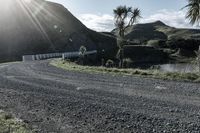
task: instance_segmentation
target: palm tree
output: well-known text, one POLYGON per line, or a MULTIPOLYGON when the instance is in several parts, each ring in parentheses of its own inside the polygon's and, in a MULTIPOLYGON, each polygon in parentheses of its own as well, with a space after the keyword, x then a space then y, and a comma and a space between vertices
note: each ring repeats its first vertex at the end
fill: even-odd
POLYGON ((118 6, 117 8, 113 10, 115 17, 115 25, 116 27, 119 31, 118 35, 117 44, 119 48, 118 55, 120 62, 119 67, 123 67, 123 59, 124 53, 123 55, 124 48, 123 48, 125 44, 124 43, 125 30, 126 26, 126 22, 125 22, 128 16, 132 9, 131 7, 122 6, 118 6))
POLYGON ((126 26, 125 25, 125 21, 132 9, 131 7, 122 6, 118 6, 117 8, 113 10, 115 17, 115 24, 116 26, 119 30, 119 35, 120 37, 124 37, 124 31, 126 26))
POLYGON ((136 8, 132 10, 131 13, 131 18, 129 22, 128 26, 131 26, 136 23, 139 18, 141 18, 141 10, 138 8, 136 8))
POLYGON ((117 40, 117 44, 119 48, 118 55, 119 61, 120 59, 120 65, 118 66, 123 67, 124 48, 124 46, 127 42, 127 40, 125 40, 125 32, 126 28, 132 25, 137 22, 137 21, 141 16, 141 12, 139 8, 136 8, 132 10, 132 7, 120 6, 117 7, 117 8, 113 10, 115 17, 115 25, 116 27, 119 31, 117 40), (130 20, 128 24, 127 26, 126 24, 126 19, 127 19, 129 15, 131 15, 130 20))
POLYGON ((200 0, 188 0, 188 5, 187 5, 183 8, 187 8, 188 10, 187 15, 186 13, 186 18, 189 19, 191 24, 194 25, 196 22, 199 26, 200 16, 200 0))
MULTIPOLYGON (((186 16, 187 19, 189 19, 191 24, 194 25, 196 23, 199 27, 200 21, 200 0, 188 0, 188 5, 187 5, 183 8, 187 8, 188 10, 186 16)), ((200 71, 200 46, 199 49, 197 53, 197 57, 199 58, 197 58, 199 66, 198 65, 199 69, 199 73, 200 71)))

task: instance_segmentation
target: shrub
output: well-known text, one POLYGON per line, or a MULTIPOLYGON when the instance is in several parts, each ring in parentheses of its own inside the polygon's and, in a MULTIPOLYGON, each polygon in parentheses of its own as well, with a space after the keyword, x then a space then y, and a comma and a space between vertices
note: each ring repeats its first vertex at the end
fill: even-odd
POLYGON ((162 40, 150 40, 147 42, 147 46, 150 46, 156 48, 165 48, 166 46, 166 41, 162 40))
POLYGON ((106 66, 107 67, 109 68, 114 67, 114 61, 109 59, 108 61, 107 59, 106 66))
POLYGON ((157 40, 150 40, 147 42, 147 46, 155 47, 159 47, 159 41, 157 40))
POLYGON ((127 58, 123 59, 123 66, 126 68, 128 68, 132 66, 133 62, 131 58, 127 58))
POLYGON ((80 56, 84 56, 87 51, 86 47, 85 46, 81 46, 79 49, 79 54, 80 56))
POLYGON ((85 46, 81 46, 79 49, 79 57, 78 61, 79 63, 77 64, 84 65, 85 53, 86 55, 87 50, 85 46))

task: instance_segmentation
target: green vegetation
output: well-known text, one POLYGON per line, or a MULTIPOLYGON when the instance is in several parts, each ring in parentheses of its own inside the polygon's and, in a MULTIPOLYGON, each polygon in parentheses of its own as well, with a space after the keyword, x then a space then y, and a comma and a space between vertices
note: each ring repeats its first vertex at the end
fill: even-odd
POLYGON ((87 52, 87 48, 85 46, 81 46, 79 49, 79 61, 78 59, 79 64, 83 65, 84 64, 84 60, 86 52, 87 52))
MULTIPOLYGON (((191 24, 194 25, 196 23, 199 27, 200 21, 200 0, 188 0, 188 4, 183 8, 187 8, 188 12, 187 10, 186 18, 189 19, 191 24)), ((196 54, 198 58, 197 58, 199 69, 200 71, 200 49, 199 44, 198 46, 199 48, 197 53, 196 51, 196 54)))
POLYGON ((19 120, 16 119, 11 116, 13 115, 4 112, 0 110, 0 133, 33 133, 29 130, 28 129, 24 123, 19 120))
POLYGON ((109 59, 109 61, 108 59, 105 66, 109 68, 112 68, 114 65, 114 61, 113 61, 109 59))
POLYGON ((1 63, 0 61, 0 65, 4 65, 15 64, 22 62, 20 61, 14 61, 12 62, 3 62, 1 63))
POLYGON ((153 70, 149 69, 150 70, 132 69, 126 69, 110 68, 102 67, 88 66, 84 66, 78 65, 72 62, 62 61, 64 60, 58 59, 57 60, 53 60, 50 64, 57 67, 67 70, 72 71, 78 71, 92 73, 107 73, 115 75, 117 74, 124 75, 142 76, 153 78, 158 78, 160 79, 173 80, 190 81, 195 82, 200 82, 200 75, 196 73, 181 73, 161 72, 157 70, 153 70))

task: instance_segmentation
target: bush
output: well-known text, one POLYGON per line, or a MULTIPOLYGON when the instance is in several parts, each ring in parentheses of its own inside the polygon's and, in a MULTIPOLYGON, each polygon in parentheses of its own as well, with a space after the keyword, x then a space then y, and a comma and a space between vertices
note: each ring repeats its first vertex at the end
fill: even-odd
POLYGON ((168 45, 166 45, 166 41, 162 40, 150 40, 147 42, 147 46, 150 46, 156 48, 164 48, 168 45))
POLYGON ((114 67, 114 61, 109 59, 108 61, 107 59, 106 66, 107 67, 109 68, 114 67))
POLYGON ((86 47, 85 46, 81 46, 79 49, 79 54, 80 56, 84 56, 87 51, 86 47))
POLYGON ((85 46, 81 46, 79 49, 79 55, 78 64, 80 65, 84 65, 85 55, 87 51, 87 50, 85 46))
POLYGON ((133 63, 132 59, 128 58, 124 58, 126 59, 123 59, 123 66, 126 68, 130 68, 131 67, 133 63))

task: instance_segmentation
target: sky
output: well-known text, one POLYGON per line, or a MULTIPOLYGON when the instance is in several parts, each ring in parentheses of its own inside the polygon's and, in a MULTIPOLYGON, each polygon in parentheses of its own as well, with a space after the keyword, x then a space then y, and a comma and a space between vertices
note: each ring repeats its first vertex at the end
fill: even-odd
POLYGON ((138 7, 141 10, 142 16, 138 23, 144 23, 153 22, 159 20, 163 21, 166 24, 173 27, 182 28, 195 28, 195 26, 190 25, 188 21, 188 20, 185 19, 186 10, 182 10, 180 9, 186 5, 187 5, 187 0, 48 0, 59 3, 63 5, 75 16, 84 24, 89 28, 90 28, 97 31, 111 31, 114 27, 114 20, 113 9, 120 5, 124 5, 129 6, 134 8, 138 7))

